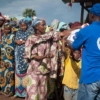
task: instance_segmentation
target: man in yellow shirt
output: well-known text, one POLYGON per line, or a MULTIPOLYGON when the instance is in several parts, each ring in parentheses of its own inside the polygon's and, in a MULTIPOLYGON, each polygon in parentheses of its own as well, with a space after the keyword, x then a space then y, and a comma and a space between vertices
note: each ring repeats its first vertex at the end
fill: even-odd
POLYGON ((63 39, 63 43, 62 50, 64 54, 65 58, 65 70, 63 79, 62 83, 64 84, 64 100, 77 100, 77 97, 78 83, 80 75, 81 62, 80 57, 81 59, 81 51, 79 50, 80 51, 77 50, 69 52, 71 53, 66 52, 65 43, 64 37, 63 39))

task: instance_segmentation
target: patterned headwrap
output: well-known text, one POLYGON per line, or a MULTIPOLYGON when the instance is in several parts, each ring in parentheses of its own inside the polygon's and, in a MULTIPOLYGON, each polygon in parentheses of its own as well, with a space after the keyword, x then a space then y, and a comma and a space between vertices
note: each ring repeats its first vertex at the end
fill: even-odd
POLYGON ((28 25, 28 21, 25 19, 21 19, 19 23, 20 26, 22 23, 26 23, 24 24, 28 25))
POLYGON ((38 23, 42 22, 43 19, 35 18, 37 19, 33 20, 32 25, 32 27, 35 27, 38 23))
POLYGON ((10 24, 12 27, 12 32, 14 32, 18 31, 18 29, 17 22, 15 21, 11 21, 10 24))
POLYGON ((10 24, 11 26, 16 27, 17 27, 17 22, 15 21, 11 21, 10 24))
POLYGON ((11 23, 6 22, 5 24, 4 22, 4 28, 11 28, 13 27, 9 24, 11 23))
POLYGON ((9 15, 4 15, 4 17, 5 19, 10 21, 11 19, 9 15))
POLYGON ((60 28, 60 32, 62 30, 69 30, 70 28, 68 24, 66 24, 62 25, 62 27, 60 28))
POLYGON ((56 31, 60 31, 61 27, 65 24, 67 23, 64 22, 60 22, 56 31))
POLYGON ((57 30, 59 24, 59 20, 55 19, 54 19, 50 26, 55 30, 57 30))

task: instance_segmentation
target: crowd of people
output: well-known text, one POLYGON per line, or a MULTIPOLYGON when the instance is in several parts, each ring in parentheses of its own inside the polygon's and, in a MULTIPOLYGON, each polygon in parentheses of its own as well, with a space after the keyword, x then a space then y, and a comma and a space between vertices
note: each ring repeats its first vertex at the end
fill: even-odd
POLYGON ((15 99, 19 97, 25 98, 25 100, 100 100, 100 4, 96 4, 89 10, 88 21, 82 25, 81 23, 77 22, 67 24, 56 19, 48 27, 46 24, 46 20, 42 18, 36 17, 30 18, 30 17, 22 19, 18 22, 7 18, 7 16, 0 15, 0 95, 4 95, 11 98, 11 99, 15 99))

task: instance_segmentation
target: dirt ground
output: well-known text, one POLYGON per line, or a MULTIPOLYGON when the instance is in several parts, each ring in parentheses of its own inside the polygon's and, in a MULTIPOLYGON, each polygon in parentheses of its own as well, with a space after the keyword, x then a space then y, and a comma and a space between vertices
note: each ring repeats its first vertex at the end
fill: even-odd
POLYGON ((0 95, 0 100, 26 100, 24 98, 20 98, 12 99, 11 97, 7 97, 3 95, 0 95))

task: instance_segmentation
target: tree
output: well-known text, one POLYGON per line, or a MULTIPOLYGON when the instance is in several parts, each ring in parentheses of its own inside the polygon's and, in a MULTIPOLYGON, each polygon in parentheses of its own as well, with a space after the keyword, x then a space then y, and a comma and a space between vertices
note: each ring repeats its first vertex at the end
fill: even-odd
POLYGON ((23 16, 26 17, 31 17, 36 16, 36 11, 29 8, 25 9, 25 11, 23 12, 23 16))

